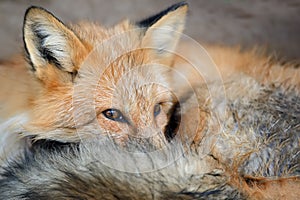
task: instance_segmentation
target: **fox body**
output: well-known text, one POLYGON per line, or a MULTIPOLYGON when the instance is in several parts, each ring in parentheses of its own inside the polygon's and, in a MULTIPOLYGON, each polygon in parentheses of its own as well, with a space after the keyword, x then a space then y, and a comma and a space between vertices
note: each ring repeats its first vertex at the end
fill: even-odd
MULTIPOLYGON (((299 195, 299 110, 299 96, 295 95, 293 91, 288 92, 279 88, 253 88, 252 84, 247 89, 257 91, 256 95, 251 98, 242 94, 234 99, 228 98, 226 113, 216 126, 216 112, 210 112, 211 117, 207 119, 205 131, 200 142, 188 148, 184 147, 185 143, 175 138, 160 151, 147 151, 149 143, 129 143, 127 147, 135 147, 134 151, 119 147, 107 137, 101 140, 86 140, 78 144, 69 144, 41 141, 34 143, 29 152, 9 163, 8 167, 3 167, 2 179, 0 181, 0 196, 4 199, 47 199, 51 198, 64 199, 76 198, 87 199, 226 199, 297 199, 299 195)), ((195 128, 189 124, 181 126, 178 134, 185 134, 195 128)), ((186 112, 181 124, 194 118, 194 112, 186 112)), ((234 91, 238 83, 232 85, 234 91)), ((253 84, 251 80, 246 81, 253 84)))
POLYGON ((220 46, 204 46, 208 53, 200 54, 194 51, 192 43, 182 42, 176 47, 183 29, 187 10, 187 3, 178 3, 148 19, 135 23, 126 20, 109 29, 87 22, 66 26, 49 12, 33 6, 26 12, 23 29, 26 59, 17 56, 13 61, 1 62, 1 106, 2 156, 13 160, 3 165, 0 183, 1 198, 40 199, 54 198, 111 199, 129 198, 136 199, 174 198, 181 199, 209 198, 214 199, 239 198, 267 199, 296 198, 299 194, 299 153, 300 109, 299 105, 300 71, 292 64, 281 65, 258 49, 248 51, 220 46), (147 159, 140 162, 134 153, 124 154, 132 151, 144 154, 147 159), (151 147, 162 150, 152 156, 151 147), (178 48, 187 56, 174 55, 178 48), (116 151, 115 144, 120 144, 124 152, 116 151), (184 75, 189 84, 184 84, 180 75, 184 75), (21 150, 20 157, 11 156, 21 150), (38 178, 36 172, 42 170, 38 178), (108 142, 106 137, 114 139, 108 142))

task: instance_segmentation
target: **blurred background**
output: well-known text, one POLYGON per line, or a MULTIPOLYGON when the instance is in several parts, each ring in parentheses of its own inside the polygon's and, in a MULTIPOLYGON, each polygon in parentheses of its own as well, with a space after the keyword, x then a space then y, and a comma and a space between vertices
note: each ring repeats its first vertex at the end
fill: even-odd
MULTIPOLYGON (((250 47, 256 45, 263 45, 267 47, 270 52, 288 59, 295 59, 299 61, 300 55, 300 0, 210 0, 186 0, 190 5, 190 10, 185 33, 191 37, 199 41, 212 43, 232 45, 240 45, 244 47, 250 47)), ((79 20, 89 20, 96 21, 104 25, 108 26, 112 25, 125 18, 137 21, 156 13, 181 0, 39 0, 0 0, 0 22, 1 26, 0 33, 0 59, 6 58, 11 55, 21 50, 23 44, 22 39, 22 30, 23 16, 27 7, 31 5, 42 6, 53 13, 64 22, 75 22, 79 20)))

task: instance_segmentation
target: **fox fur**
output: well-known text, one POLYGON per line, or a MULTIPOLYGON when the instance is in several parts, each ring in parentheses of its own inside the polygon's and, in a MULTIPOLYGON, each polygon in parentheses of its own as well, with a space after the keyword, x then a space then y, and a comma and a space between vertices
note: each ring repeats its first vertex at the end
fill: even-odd
MULTIPOLYGON (((210 112, 212 118, 208 119, 206 132, 199 143, 190 148, 186 148, 180 137, 174 139, 164 148, 157 151, 149 150, 151 143, 138 143, 134 141, 124 148, 119 146, 110 138, 102 138, 83 141, 79 144, 72 144, 50 142, 40 140, 32 145, 30 151, 25 151, 24 156, 9 162, 8 166, 3 168, 2 178, 0 182, 0 196, 4 199, 126 199, 269 199, 297 199, 299 195, 299 123, 299 96, 295 95, 294 91, 287 91, 280 88, 253 88, 254 82, 245 89, 257 91, 255 96, 249 97, 242 94, 233 99, 229 98, 226 107, 226 114, 216 127, 216 113, 210 112)), ((188 112, 183 114, 182 125, 190 118, 195 119, 193 112, 188 112)), ((180 127, 179 134, 185 134, 187 130, 194 129, 188 124, 180 127)), ((233 83, 230 87, 234 90, 238 83, 233 83)))
POLYGON ((296 199, 300 194, 299 166, 300 156, 299 140, 300 124, 300 70, 292 63, 281 64, 258 48, 246 51, 236 48, 205 45, 204 54, 196 52, 190 40, 179 43, 188 7, 186 3, 178 3, 152 17, 136 23, 126 20, 111 28, 104 28, 94 23, 84 22, 67 26, 46 10, 35 7, 28 9, 25 15, 23 34, 26 58, 16 57, 11 61, 2 61, 0 70, 2 87, 0 88, 2 145, 1 154, 2 166, 0 184, 0 199, 194 199, 296 199), (105 110, 118 109, 117 118, 111 119, 105 115, 105 110), (177 51, 183 52, 185 56, 175 55, 177 51))

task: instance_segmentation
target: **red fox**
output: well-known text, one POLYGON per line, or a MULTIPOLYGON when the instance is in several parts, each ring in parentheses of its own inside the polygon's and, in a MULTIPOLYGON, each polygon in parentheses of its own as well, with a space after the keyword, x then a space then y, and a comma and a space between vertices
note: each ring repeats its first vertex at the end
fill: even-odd
POLYGON ((244 52, 237 48, 204 45, 208 53, 196 51, 192 40, 180 43, 188 9, 187 3, 183 2, 174 5, 156 15, 135 23, 126 20, 109 29, 90 22, 66 25, 49 12, 41 8, 31 6, 25 14, 23 30, 25 57, 16 57, 10 61, 2 61, 0 66, 1 84, 0 92, 1 114, 1 160, 5 163, 1 169, 0 197, 4 199, 14 198, 37 199, 45 198, 120 199, 124 198, 139 199, 163 198, 182 199, 206 198, 215 199, 225 198, 236 199, 291 199, 299 197, 299 152, 300 110, 299 106, 300 70, 291 63, 283 65, 256 49, 244 52), (139 156, 120 153, 111 147, 116 143, 125 150, 137 147, 137 152, 149 154, 149 146, 162 150, 145 162, 138 161, 139 156), (185 151, 178 158, 174 156, 178 149, 185 151), (103 135, 114 139, 102 143, 103 135), (174 162, 165 164, 166 160, 174 162))
POLYGON ((186 4, 179 4, 152 18, 136 23, 132 23, 126 20, 111 28, 107 29, 92 23, 81 23, 68 27, 47 11, 41 8, 33 7, 27 10, 24 21, 23 35, 27 65, 24 59, 18 58, 12 62, 3 62, 1 68, 1 77, 2 84, 7 86, 1 88, 1 101, 4 105, 1 114, 2 120, 22 115, 27 116, 22 125, 24 130, 20 131, 23 136, 32 136, 36 139, 51 139, 64 142, 77 142, 94 134, 87 131, 83 134, 78 134, 82 127, 89 130, 98 130, 103 134, 110 134, 122 141, 129 135, 138 136, 151 132, 158 136, 153 137, 157 144, 166 142, 160 132, 163 132, 169 117, 168 111, 173 104, 174 98, 169 89, 168 68, 163 66, 170 66, 173 56, 167 51, 172 51, 178 42, 183 29, 187 8, 186 4))

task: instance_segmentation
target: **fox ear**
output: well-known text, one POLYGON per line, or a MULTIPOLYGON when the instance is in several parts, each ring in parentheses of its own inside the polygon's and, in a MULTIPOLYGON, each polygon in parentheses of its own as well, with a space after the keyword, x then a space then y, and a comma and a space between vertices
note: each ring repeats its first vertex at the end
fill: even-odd
POLYGON ((37 76, 40 78, 47 76, 61 76, 61 74, 56 73, 62 73, 62 71, 76 74, 77 69, 80 61, 80 57, 85 48, 84 46, 76 35, 60 21, 49 12, 42 8, 34 7, 30 7, 26 12, 24 20, 23 31, 23 36, 26 52, 32 66, 33 71, 35 71, 37 76))
POLYGON ((182 2, 173 5, 165 10, 157 14, 142 21, 137 23, 138 26, 145 29, 145 34, 142 41, 142 45, 147 47, 154 48, 159 55, 163 55, 169 51, 173 51, 175 49, 184 28, 185 24, 186 15, 187 15, 188 6, 186 2, 182 2))

